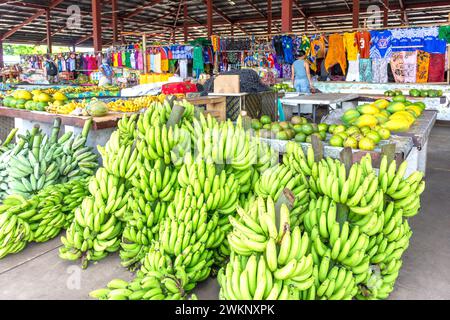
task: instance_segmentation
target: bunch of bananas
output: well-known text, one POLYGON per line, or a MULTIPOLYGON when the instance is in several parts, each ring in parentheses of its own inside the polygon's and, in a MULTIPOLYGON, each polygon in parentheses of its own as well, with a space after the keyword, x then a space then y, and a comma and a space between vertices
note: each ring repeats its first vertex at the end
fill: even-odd
POLYGON ((313 257, 310 252, 311 243, 307 233, 302 234, 299 226, 292 227, 290 223, 290 212, 285 204, 281 204, 279 214, 279 221, 277 221, 275 204, 270 196, 265 200, 259 196, 251 205, 248 212, 238 207, 239 220, 232 217, 230 219, 233 229, 228 238, 232 251, 230 261, 227 266, 219 271, 218 279, 221 286, 221 298, 226 299, 243 299, 247 300, 276 299, 298 299, 300 293, 312 287, 314 282, 313 271, 313 257))
POLYGON ((121 220, 127 209, 127 204, 129 196, 129 192, 125 190, 125 182, 120 178, 107 172, 104 168, 100 168, 95 175, 90 179, 88 188, 90 195, 84 198, 80 207, 75 209, 74 220, 61 240, 64 246, 60 248, 59 253, 61 258, 69 260, 76 260, 82 257, 82 267, 86 268, 89 261, 94 261, 103 259, 108 253, 117 251, 120 247, 120 238, 123 228, 123 224, 121 220))
POLYGON ((51 103, 51 101, 45 109, 47 112, 55 114, 61 114, 66 115, 71 114, 74 110, 79 109, 83 109, 87 106, 87 102, 83 101, 84 102, 78 102, 71 100, 71 101, 64 104, 59 103, 51 103))
POLYGON ((63 195, 62 207, 61 210, 65 214, 66 218, 64 229, 68 228, 72 222, 74 218, 74 213, 76 208, 81 205, 82 200, 88 195, 88 188, 87 188, 90 177, 75 179, 65 183, 55 186, 55 190, 57 187, 63 195))
POLYGON ((108 108, 110 111, 121 112, 137 112, 150 106, 155 102, 159 103, 163 103, 166 97, 164 94, 156 96, 147 96, 130 99, 125 100, 121 99, 107 103, 108 108))
POLYGON ((126 145, 131 144, 133 143, 135 138, 136 138, 136 123, 138 115, 136 112, 135 114, 132 114, 129 118, 126 114, 118 121, 119 141, 120 145, 126 145))
POLYGON ((145 256, 149 251, 152 240, 157 240, 159 235, 159 225, 166 216, 168 203, 162 202, 158 202, 150 203, 146 201, 144 194, 137 189, 131 192, 128 204, 128 211, 124 218, 126 222, 122 235, 120 256, 123 266, 133 270, 139 268, 142 261, 145 256))
MULTIPOLYGON (((154 271, 145 276, 138 277, 129 282, 119 279, 113 279, 107 284, 107 288, 99 289, 91 292, 90 296, 97 299, 104 300, 179 300, 188 299, 186 292, 183 289, 187 280, 187 275, 182 269, 178 269, 175 275, 162 273, 158 271, 154 271)), ((196 295, 192 295, 189 299, 196 299, 196 295)))
MULTIPOLYGON (((32 232, 29 225, 24 220, 17 216, 14 212, 9 210, 5 212, 0 213, 0 259, 4 257, 9 254, 16 253, 24 249, 27 244, 33 238, 32 232)), ((8 203, 5 199, 4 204, 8 203)))

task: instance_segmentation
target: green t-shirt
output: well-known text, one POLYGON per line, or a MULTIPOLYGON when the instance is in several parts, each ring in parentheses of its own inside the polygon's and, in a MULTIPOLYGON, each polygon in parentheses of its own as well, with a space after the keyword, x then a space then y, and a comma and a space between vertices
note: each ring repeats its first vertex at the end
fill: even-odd
POLYGON ((439 29, 439 38, 446 41, 448 43, 450 43, 450 26, 440 26, 439 29))

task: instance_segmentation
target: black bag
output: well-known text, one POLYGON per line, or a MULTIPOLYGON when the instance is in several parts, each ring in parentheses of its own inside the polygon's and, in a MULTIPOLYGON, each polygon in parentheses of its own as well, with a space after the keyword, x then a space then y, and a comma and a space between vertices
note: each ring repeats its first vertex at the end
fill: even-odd
POLYGON ((58 72, 57 68, 55 63, 51 61, 48 61, 47 64, 47 75, 52 76, 56 76, 58 72))

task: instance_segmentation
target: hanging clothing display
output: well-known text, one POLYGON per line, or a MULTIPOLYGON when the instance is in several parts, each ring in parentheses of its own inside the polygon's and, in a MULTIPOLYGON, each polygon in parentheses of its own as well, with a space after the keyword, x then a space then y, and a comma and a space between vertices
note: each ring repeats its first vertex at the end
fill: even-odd
POLYGON ((429 65, 428 82, 444 82, 445 80, 444 76, 445 70, 445 55, 443 54, 437 54, 432 53, 430 56, 429 65))
POLYGON ((357 32, 355 36, 360 56, 360 59, 366 59, 370 58, 370 50, 371 36, 369 32, 368 31, 364 31, 362 32, 357 32))
POLYGON ((372 82, 372 77, 373 79, 372 72, 372 60, 370 59, 365 59, 361 58, 359 59, 360 77, 360 81, 365 82, 372 82))
POLYGON ((347 67, 347 62, 345 54, 344 44, 342 35, 338 34, 332 34, 329 38, 329 47, 325 61, 325 67, 328 71, 328 69, 336 64, 339 64, 345 76, 345 71, 347 67))
POLYGON ((370 32, 371 36, 370 59, 382 59, 387 58, 389 59, 392 53, 392 32, 388 30, 376 30, 370 32))
POLYGON ((430 60, 430 54, 427 52, 421 51, 417 51, 417 63, 416 82, 419 83, 425 83, 428 81, 428 77, 430 60))
POLYGON ((399 52, 393 52, 391 58, 390 62, 393 75, 396 83, 403 83, 405 82, 404 75, 404 58, 405 54, 404 50, 399 52))
POLYGON ((359 61, 357 60, 352 60, 348 62, 348 70, 346 78, 346 81, 350 82, 355 81, 360 81, 360 74, 359 61))
POLYGON ((404 71, 404 82, 407 83, 412 83, 416 82, 417 68, 417 51, 412 51, 414 52, 407 51, 409 52, 405 52, 404 59, 403 67, 404 71))
POLYGON ((347 60, 350 61, 354 61, 358 59, 358 48, 356 40, 355 34, 354 32, 352 33, 344 33, 343 37, 344 45, 347 55, 347 60))
POLYGON ((448 43, 450 43, 450 26, 440 26, 439 28, 438 35, 439 39, 444 40, 448 43))
POLYGON ((380 58, 376 59, 372 59, 372 76, 373 77, 372 81, 375 83, 387 83, 388 81, 388 66, 390 59, 388 58, 380 58))
POLYGON ((197 79, 200 75, 200 74, 204 72, 204 63, 203 50, 201 46, 195 46, 193 52, 193 68, 196 74, 197 79))
POLYGON ((180 76, 183 80, 184 79, 188 78, 188 63, 187 59, 182 59, 180 60, 179 61, 179 68, 180 76))
POLYGON ((326 50, 325 41, 324 37, 321 35, 322 36, 315 37, 311 42, 311 56, 313 56, 318 59, 321 59, 325 57, 326 50))

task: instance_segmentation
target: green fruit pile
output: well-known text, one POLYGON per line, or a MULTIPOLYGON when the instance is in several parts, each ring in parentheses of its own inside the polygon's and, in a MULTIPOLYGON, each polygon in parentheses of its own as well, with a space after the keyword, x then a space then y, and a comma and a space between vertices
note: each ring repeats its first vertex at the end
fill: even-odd
MULTIPOLYGON (((443 94, 442 90, 426 89, 413 89, 409 90, 409 95, 412 97, 441 97, 443 94)), ((399 90, 387 90, 389 91, 385 91, 384 95, 387 97, 392 97, 401 96, 404 94, 399 90)))
POLYGON ((315 163, 312 147, 304 154, 302 148, 294 143, 289 143, 286 164, 293 166, 293 170, 302 172, 308 179, 310 201, 307 211, 303 213, 302 219, 293 221, 292 216, 284 203, 274 205, 271 195, 260 197, 245 210, 238 208, 239 219, 230 218, 233 228, 228 237, 232 252, 229 263, 219 272, 218 280, 221 287, 220 298, 225 299, 330 299, 382 299, 388 297, 393 288, 402 264, 401 258, 408 245, 412 234, 407 218, 416 215, 420 207, 420 196, 425 187, 421 173, 416 172, 405 179, 406 161, 397 168, 395 160, 388 165, 386 157, 382 159, 379 176, 375 173, 369 156, 364 157, 360 163, 355 163, 348 173, 341 161, 328 158, 315 163))
POLYGON ((72 132, 67 132, 58 139, 61 123, 59 118, 55 120, 51 135, 47 136, 37 126, 23 135, 18 136, 19 140, 16 145, 9 144, 8 150, 0 155, 0 198, 2 199, 9 194, 21 195, 27 198, 37 193, 44 188, 50 185, 66 182, 74 179, 83 178, 92 175, 97 166, 97 155, 93 152, 92 148, 85 145, 90 128, 93 120, 86 121, 82 133, 74 137, 72 132))
POLYGON ((0 259, 8 254, 19 252, 24 248, 28 242, 44 242, 55 238, 73 219, 73 212, 75 207, 79 206, 87 191, 86 185, 87 179, 77 179, 66 183, 47 186, 29 199, 25 199, 22 195, 11 195, 6 197, 0 207, 0 219, 4 225, 0 232, 4 241, 0 253, 0 259))

